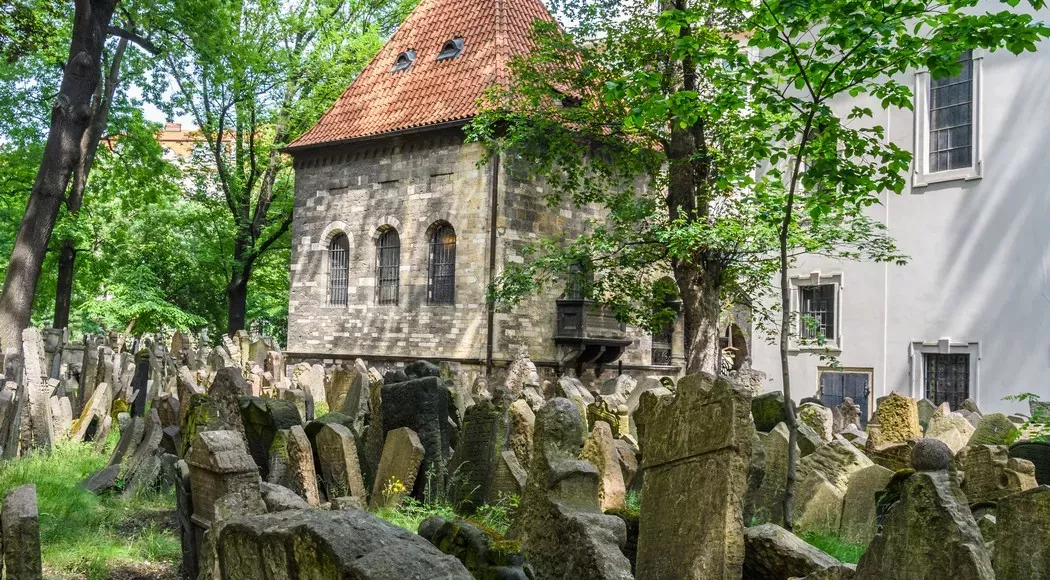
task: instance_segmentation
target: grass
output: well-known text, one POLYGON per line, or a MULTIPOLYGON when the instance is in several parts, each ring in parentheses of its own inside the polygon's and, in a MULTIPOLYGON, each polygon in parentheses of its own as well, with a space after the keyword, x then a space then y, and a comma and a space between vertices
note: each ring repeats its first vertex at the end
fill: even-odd
POLYGON ((866 546, 850 543, 837 534, 829 532, 813 531, 802 531, 798 536, 811 545, 818 548, 844 563, 856 564, 866 550, 866 546))
POLYGON ((494 531, 501 535, 505 535, 513 521, 518 504, 518 496, 502 497, 494 504, 483 504, 473 514, 466 516, 460 515, 452 505, 445 502, 423 503, 410 497, 403 498, 400 506, 380 508, 375 512, 375 516, 417 534, 420 522, 433 515, 437 515, 446 520, 465 519, 486 529, 494 531))
POLYGON ((27 483, 36 484, 43 561, 46 576, 70 578, 163 578, 176 576, 181 558, 181 548, 174 518, 174 495, 152 493, 126 499, 116 495, 96 496, 80 487, 80 483, 89 475, 105 466, 116 437, 115 429, 104 453, 96 453, 91 444, 64 442, 58 443, 50 454, 39 454, 0 463, 0 493, 27 483))

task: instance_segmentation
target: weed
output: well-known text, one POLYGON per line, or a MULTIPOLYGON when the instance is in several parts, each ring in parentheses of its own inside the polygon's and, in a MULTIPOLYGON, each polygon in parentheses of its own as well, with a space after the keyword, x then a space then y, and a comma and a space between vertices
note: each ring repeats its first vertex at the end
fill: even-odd
POLYGON ((856 564, 865 551, 866 546, 848 542, 836 533, 811 530, 799 532, 799 537, 811 545, 825 552, 835 558, 845 563, 856 564))

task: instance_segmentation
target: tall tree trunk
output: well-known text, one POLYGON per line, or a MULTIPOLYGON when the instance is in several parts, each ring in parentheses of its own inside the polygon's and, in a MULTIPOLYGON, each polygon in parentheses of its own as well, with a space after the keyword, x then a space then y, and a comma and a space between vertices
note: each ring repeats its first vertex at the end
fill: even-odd
POLYGON ((705 263, 705 268, 699 268, 690 263, 681 262, 674 268, 682 300, 686 366, 685 373, 690 374, 703 371, 717 375, 718 322, 721 308, 720 297, 721 270, 719 266, 705 263))
MULTIPOLYGON (((127 38, 121 38, 118 43, 104 83, 96 88, 95 99, 90 123, 81 140, 80 158, 74 170, 73 181, 66 203, 69 213, 74 216, 78 214, 82 204, 88 180, 103 132, 107 126, 113 97, 118 84, 120 67, 128 42, 127 38)), ((76 251, 74 239, 62 239, 59 259, 53 327, 61 329, 68 327, 75 268, 76 251)))
POLYGON ((252 254, 254 249, 250 236, 242 232, 238 236, 235 242, 233 271, 226 292, 228 304, 227 333, 231 335, 237 331, 245 328, 246 318, 248 284, 252 270, 253 260, 252 254))
POLYGON ((21 348, 20 334, 29 324, 38 280, 54 226, 73 172, 80 158, 81 143, 92 117, 92 100, 100 80, 100 66, 103 48, 117 0, 76 0, 69 58, 65 66, 59 92, 52 107, 51 126, 42 160, 12 252, 0 300, 0 346, 21 348))

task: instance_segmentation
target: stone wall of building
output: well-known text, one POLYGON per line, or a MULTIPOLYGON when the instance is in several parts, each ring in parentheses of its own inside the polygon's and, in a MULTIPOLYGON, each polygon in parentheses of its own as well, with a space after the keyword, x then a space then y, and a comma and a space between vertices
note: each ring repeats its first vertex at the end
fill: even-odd
MULTIPOLYGON (((330 359, 343 357, 454 360, 470 363, 485 363, 487 342, 486 287, 489 281, 491 166, 481 164, 485 154, 479 145, 463 143, 460 128, 318 150, 296 157, 296 190, 292 240, 288 341, 290 358, 330 359), (426 303, 430 230, 440 220, 453 225, 457 235, 455 305, 433 305, 426 303), (398 230, 401 245, 399 301, 396 307, 376 304, 376 240, 384 227, 398 230), (329 243, 339 232, 347 235, 350 241, 348 306, 328 306, 329 243)), ((595 210, 547 206, 548 185, 526 179, 504 160, 499 173, 496 260, 497 272, 507 262, 522 261, 524 245, 561 234, 569 241, 580 234, 595 210)), ((513 359, 524 345, 536 363, 551 365, 564 361, 566 353, 555 345, 556 302, 565 285, 557 280, 541 294, 530 296, 511 310, 495 314, 493 356, 498 367, 513 359)), ((629 328, 628 336, 635 340, 621 359, 624 365, 649 366, 651 337, 640 329, 629 328)), ((675 332, 674 355, 682 357, 682 332, 675 332)))

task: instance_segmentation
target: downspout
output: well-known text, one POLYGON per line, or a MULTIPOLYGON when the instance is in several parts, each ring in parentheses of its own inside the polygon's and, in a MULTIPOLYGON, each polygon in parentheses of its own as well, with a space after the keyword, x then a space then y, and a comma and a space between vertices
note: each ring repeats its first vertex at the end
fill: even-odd
MULTIPOLYGON (((490 189, 489 250, 488 279, 489 288, 494 283, 496 267, 496 252, 497 230, 500 155, 498 152, 493 154, 490 164, 491 168, 490 189)), ((486 356, 486 377, 491 375, 494 345, 494 323, 495 305, 493 301, 487 298, 487 333, 486 356)))

